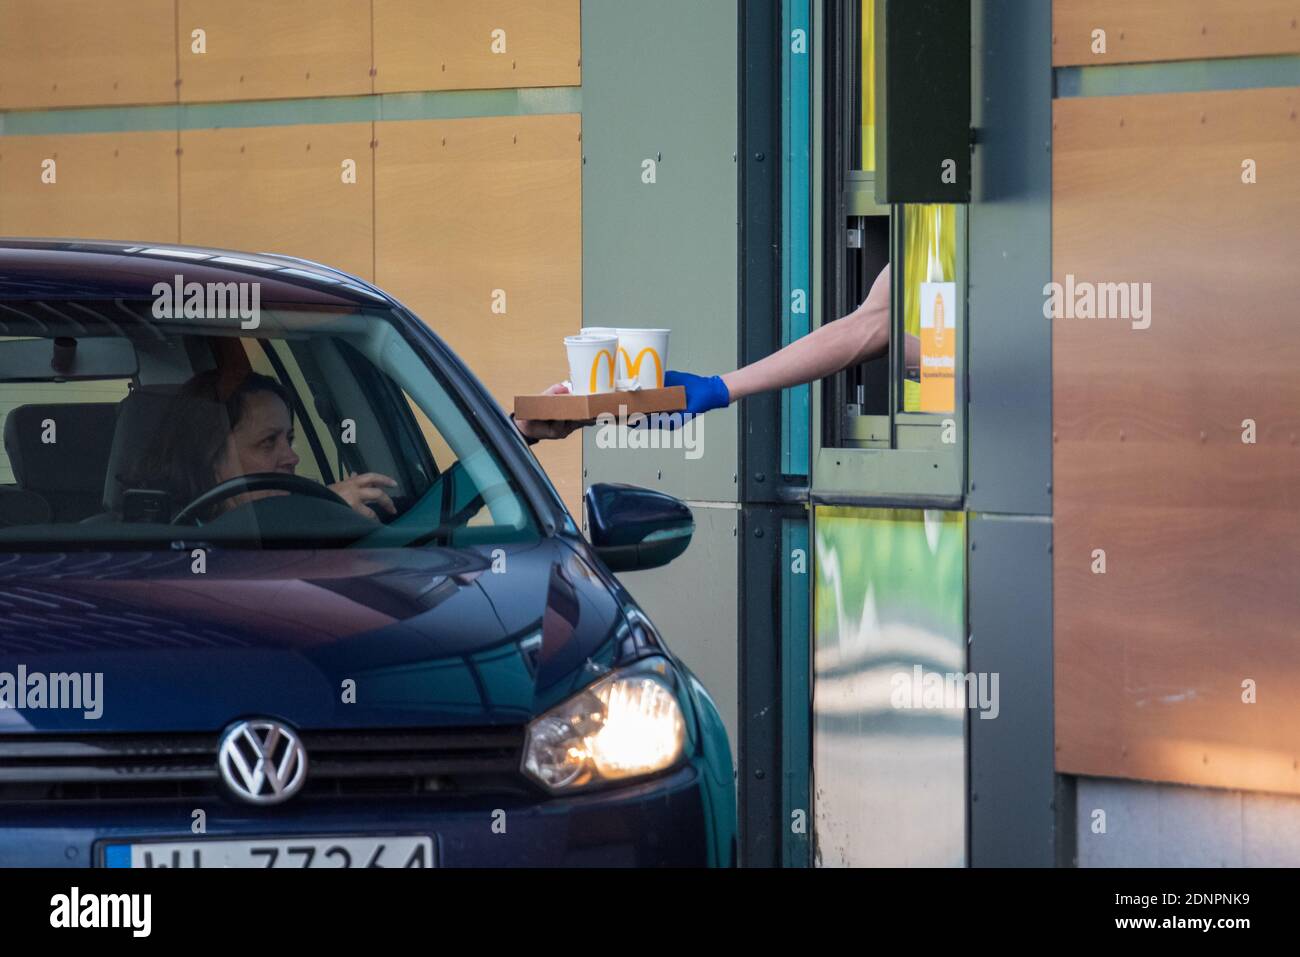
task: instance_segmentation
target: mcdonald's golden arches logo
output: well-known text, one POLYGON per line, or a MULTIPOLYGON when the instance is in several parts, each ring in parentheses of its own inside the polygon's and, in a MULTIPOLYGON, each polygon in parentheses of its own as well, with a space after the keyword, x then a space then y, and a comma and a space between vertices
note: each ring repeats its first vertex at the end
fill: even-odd
POLYGON ((641 365, 648 354, 653 360, 655 369, 655 379, 653 388, 663 388, 664 374, 661 357, 653 347, 645 347, 639 352, 634 361, 629 355, 628 351, 620 346, 619 351, 626 368, 628 378, 635 379, 639 377, 641 365))
POLYGON ((615 384, 615 357, 609 350, 602 349, 597 352, 593 359, 590 374, 589 393, 595 394, 601 391, 599 387, 600 380, 599 375, 602 359, 606 360, 608 371, 608 389, 603 391, 613 391, 615 384))

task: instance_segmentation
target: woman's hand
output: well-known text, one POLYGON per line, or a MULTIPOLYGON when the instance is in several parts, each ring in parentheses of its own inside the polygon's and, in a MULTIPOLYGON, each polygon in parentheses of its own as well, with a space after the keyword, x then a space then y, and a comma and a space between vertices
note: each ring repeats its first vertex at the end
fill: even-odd
MULTIPOLYGON (((533 442, 548 439, 561 439, 566 437, 578 428, 592 423, 576 420, 528 420, 518 419, 511 417, 523 436, 533 442)), ((560 395, 569 393, 569 389, 562 383, 557 383, 545 390, 544 395, 560 395)))
POLYGON ((398 483, 392 478, 379 473, 369 472, 352 476, 327 486, 343 499, 356 512, 375 521, 380 520, 378 515, 370 505, 375 504, 390 515, 396 515, 395 505, 383 489, 396 487, 398 483))

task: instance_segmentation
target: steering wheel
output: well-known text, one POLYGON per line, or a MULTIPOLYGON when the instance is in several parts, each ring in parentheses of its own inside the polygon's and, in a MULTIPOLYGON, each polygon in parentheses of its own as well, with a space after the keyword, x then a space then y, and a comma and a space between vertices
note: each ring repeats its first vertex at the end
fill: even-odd
POLYGON ((256 473, 232 478, 222 482, 201 494, 182 509, 172 520, 172 524, 198 524, 198 515, 213 505, 240 494, 270 490, 276 490, 321 499, 349 508, 349 504, 328 487, 307 478, 292 473, 256 473))

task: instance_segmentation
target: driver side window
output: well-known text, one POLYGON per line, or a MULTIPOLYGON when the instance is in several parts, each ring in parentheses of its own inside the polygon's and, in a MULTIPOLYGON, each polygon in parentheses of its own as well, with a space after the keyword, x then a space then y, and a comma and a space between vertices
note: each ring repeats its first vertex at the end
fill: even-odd
POLYGON ((244 339, 243 344, 252 369, 256 372, 276 379, 295 399, 294 419, 295 429, 293 448, 299 459, 297 473, 324 484, 331 484, 339 475, 338 464, 340 460, 336 439, 321 418, 312 394, 293 354, 283 343, 256 339, 244 339))
POLYGON ((403 389, 402 394, 414 420, 425 440, 440 474, 436 484, 442 483, 444 497, 449 507, 445 506, 443 510, 444 517, 464 511, 467 517, 460 524, 472 526, 489 526, 495 523, 485 504, 471 511, 471 502, 476 493, 464 470, 454 467, 459 464, 455 453, 444 437, 419 406, 403 389))

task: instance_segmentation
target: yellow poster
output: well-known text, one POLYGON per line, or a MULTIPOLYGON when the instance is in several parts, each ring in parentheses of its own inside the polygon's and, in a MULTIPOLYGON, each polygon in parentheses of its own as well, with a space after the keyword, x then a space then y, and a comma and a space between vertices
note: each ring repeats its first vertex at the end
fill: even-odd
POLYGON ((952 412, 955 405, 956 311, 956 284, 949 282, 925 282, 920 285, 920 412, 952 412))
MULTIPOLYGON (((956 207, 951 205, 906 205, 903 216, 905 235, 902 253, 905 289, 903 303, 905 332, 920 339, 923 312, 934 307, 934 297, 920 295, 923 284, 950 282, 956 279, 956 207)), ((937 411, 928 405, 922 405, 920 382, 906 377, 903 382, 903 412, 937 411)), ((957 322, 955 297, 945 303, 945 330, 957 322)), ((949 403, 938 411, 953 411, 950 398, 949 403)))

